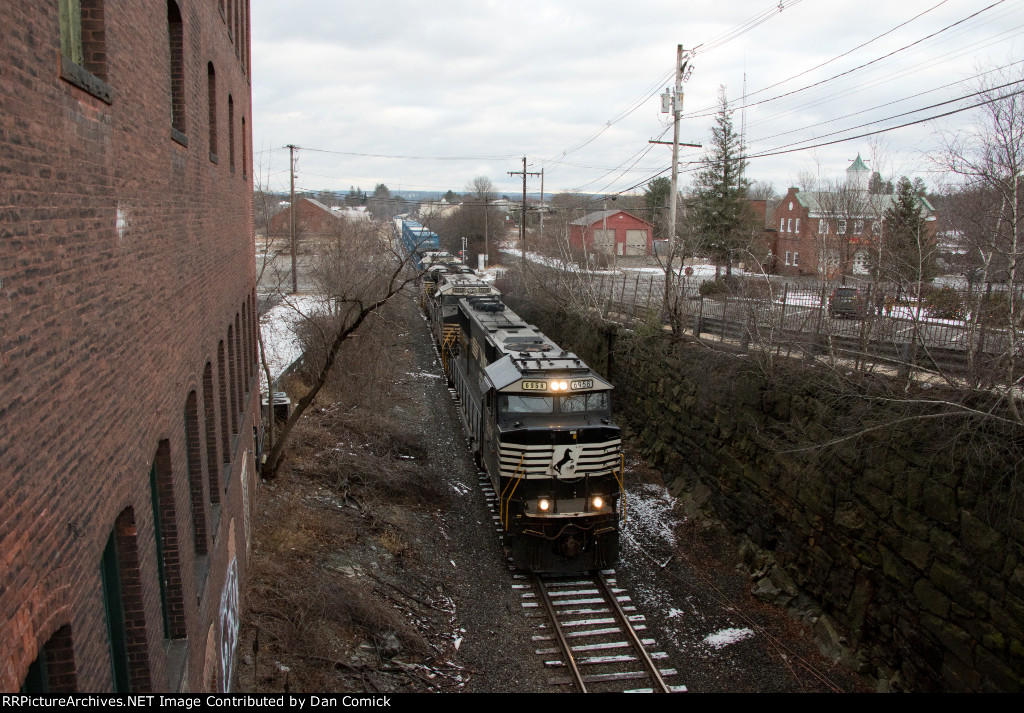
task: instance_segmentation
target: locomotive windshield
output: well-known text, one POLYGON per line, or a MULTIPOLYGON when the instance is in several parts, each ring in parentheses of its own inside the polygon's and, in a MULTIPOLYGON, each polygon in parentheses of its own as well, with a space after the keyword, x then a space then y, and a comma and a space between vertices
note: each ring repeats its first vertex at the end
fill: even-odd
POLYGON ((537 396, 502 395, 499 408, 502 415, 509 414, 548 414, 553 412, 553 397, 537 396))
POLYGON ((608 392, 590 392, 559 397, 560 401, 560 413, 580 413, 604 416, 608 414, 609 406, 608 392))
POLYGON ((499 397, 499 420, 509 416, 518 416, 536 414, 549 414, 558 413, 586 418, 608 418, 610 413, 610 403, 609 392, 603 391, 560 396, 531 396, 512 394, 504 394, 499 397))

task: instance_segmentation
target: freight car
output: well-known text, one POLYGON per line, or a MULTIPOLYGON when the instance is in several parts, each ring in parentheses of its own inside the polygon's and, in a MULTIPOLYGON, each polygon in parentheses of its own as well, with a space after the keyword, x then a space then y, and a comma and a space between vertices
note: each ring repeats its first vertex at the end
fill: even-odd
POLYGON ((424 253, 440 251, 440 239, 437 234, 415 221, 397 217, 394 222, 396 235, 401 242, 406 252, 411 258, 417 270, 421 269, 424 253))
MULTIPOLYGON (((453 315, 447 315, 443 296, 434 303, 441 329, 440 344, 446 374, 458 393, 460 415, 470 437, 475 460, 487 473, 496 493, 505 546, 515 567, 528 571, 568 573, 609 567, 618 559, 620 503, 624 503, 620 428, 612 420, 611 395, 613 386, 572 353, 567 352, 511 311, 496 294, 460 295, 453 315)), ((471 289, 470 284, 451 280, 452 289, 471 289)))

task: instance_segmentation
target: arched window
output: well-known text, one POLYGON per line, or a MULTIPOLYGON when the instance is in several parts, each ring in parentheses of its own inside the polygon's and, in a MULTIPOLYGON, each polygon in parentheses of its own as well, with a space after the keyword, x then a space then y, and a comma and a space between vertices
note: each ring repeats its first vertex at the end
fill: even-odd
POLYGON ((208 64, 208 107, 209 129, 209 158, 214 163, 218 163, 217 150, 217 132, 216 87, 216 74, 212 62, 208 64))
POLYGON ((168 12, 168 33, 170 52, 171 123, 174 137, 182 143, 188 144, 185 138, 186 126, 185 97, 184 85, 185 81, 184 70, 183 25, 179 8, 175 0, 168 0, 167 4, 168 12))
POLYGON ((225 359, 224 341, 219 341, 217 353, 218 367, 218 384, 221 427, 221 440, 222 462, 226 464, 231 462, 230 433, 229 415, 230 411, 228 399, 228 380, 225 359))
POLYGON ((180 564, 179 539, 177 532, 176 505, 174 497, 172 468, 169 441, 161 440, 151 467, 150 480, 154 534, 163 618, 164 639, 180 639, 186 637, 184 602, 180 564))
POLYGON ((220 504, 218 483, 219 463, 217 456, 216 427, 215 420, 215 402, 212 364, 207 362, 204 369, 203 380, 203 397, 205 432, 207 472, 209 499, 211 504, 216 505, 220 504))
POLYGON ((202 556, 208 552, 205 500, 203 496, 203 483, 200 432, 197 395, 193 389, 188 395, 185 407, 185 450, 190 489, 193 529, 194 550, 197 555, 202 556))
POLYGON ((234 173, 235 167, 235 151, 234 128, 234 108, 232 95, 228 95, 228 122, 229 162, 230 171, 234 173))

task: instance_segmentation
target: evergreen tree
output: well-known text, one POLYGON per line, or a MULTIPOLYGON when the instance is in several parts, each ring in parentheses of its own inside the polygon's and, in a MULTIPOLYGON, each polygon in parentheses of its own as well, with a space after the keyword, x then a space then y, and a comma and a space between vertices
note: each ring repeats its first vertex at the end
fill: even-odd
POLYGON ((648 219, 655 227, 655 236, 659 238, 667 237, 668 210, 663 210, 668 206, 671 192, 671 182, 669 178, 663 177, 658 177, 649 182, 644 189, 643 197, 648 213, 648 219))
POLYGON ((936 273, 934 247, 927 233, 921 202, 913 183, 905 176, 898 180, 892 205, 884 213, 884 231, 880 265, 883 277, 904 284, 931 281, 936 273))
POLYGON ((702 167, 695 180, 692 209, 699 240, 718 266, 725 265, 727 274, 731 274, 732 261, 741 256, 750 245, 756 219, 747 200, 749 182, 745 177, 746 163, 743 159, 740 138, 734 129, 731 114, 725 94, 725 86, 719 88, 719 107, 712 130, 710 151, 701 161, 702 167))

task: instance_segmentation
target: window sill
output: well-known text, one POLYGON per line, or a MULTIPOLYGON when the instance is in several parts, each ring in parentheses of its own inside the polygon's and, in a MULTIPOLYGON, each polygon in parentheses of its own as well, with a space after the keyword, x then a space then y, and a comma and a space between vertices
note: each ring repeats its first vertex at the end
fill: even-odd
POLYGON ((184 133, 173 127, 171 129, 171 138, 177 143, 185 147, 188 147, 188 137, 184 133))
POLYGON ((113 104, 112 95, 112 88, 106 83, 81 66, 61 55, 60 60, 60 78, 85 91, 109 105, 113 104))

